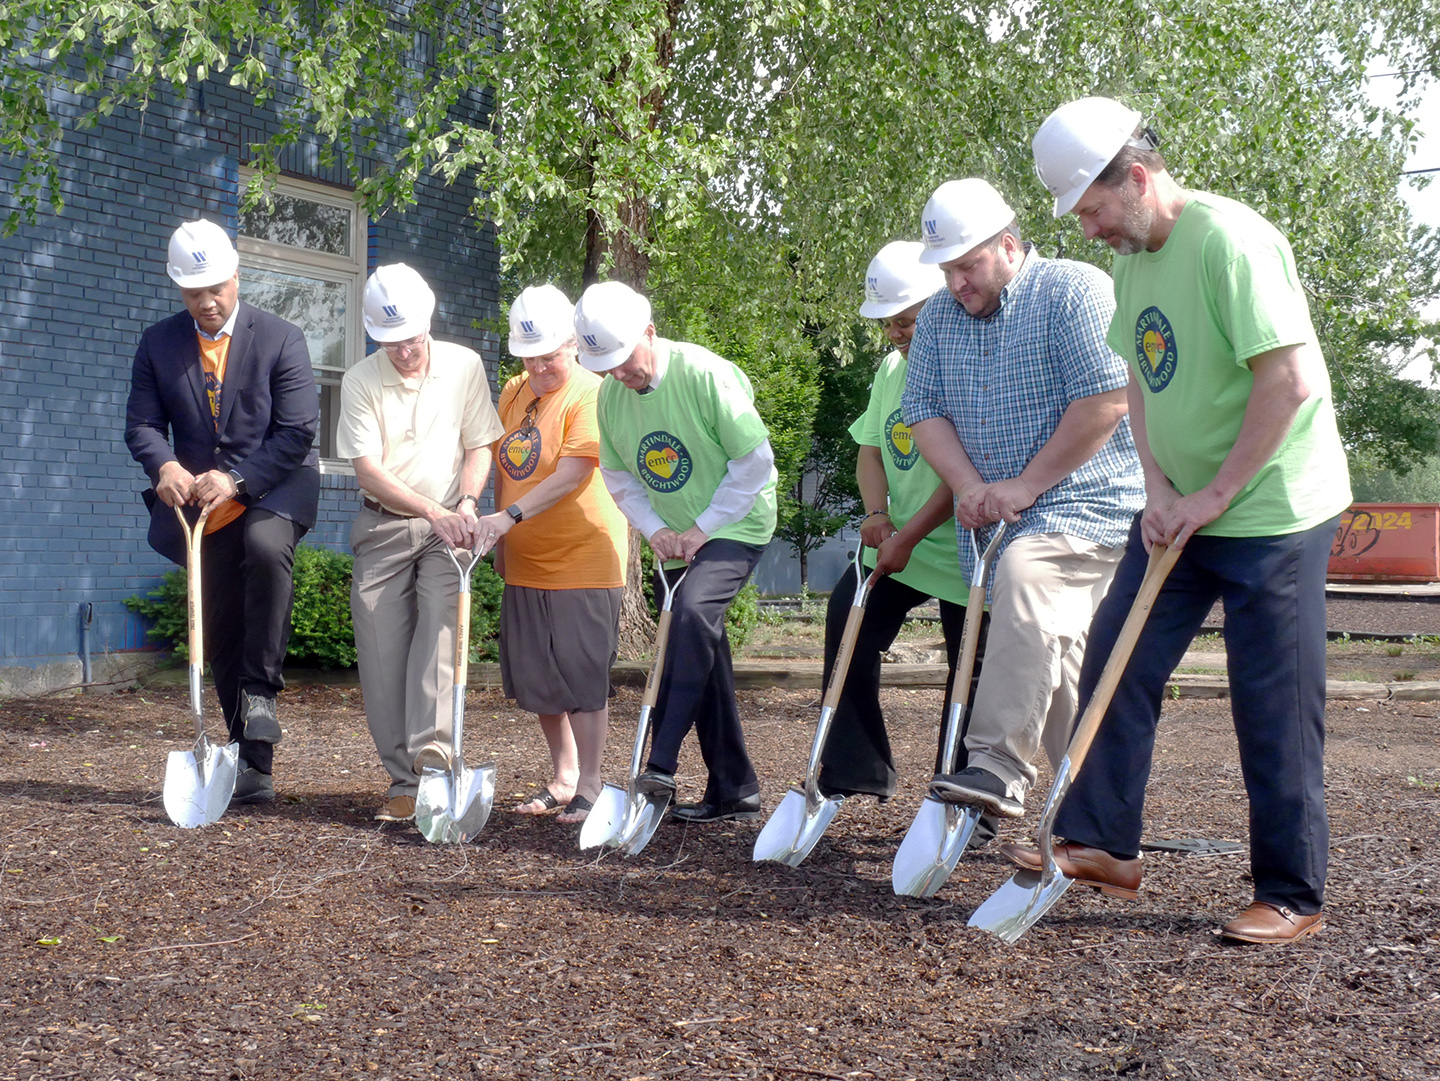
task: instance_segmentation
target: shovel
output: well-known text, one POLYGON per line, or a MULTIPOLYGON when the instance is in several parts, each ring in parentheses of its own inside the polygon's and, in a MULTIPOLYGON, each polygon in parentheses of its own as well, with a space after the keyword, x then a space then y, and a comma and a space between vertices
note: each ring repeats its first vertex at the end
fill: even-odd
POLYGON ((1085 710, 1073 734, 1064 759, 1060 763, 1043 811, 1037 842, 1043 863, 1040 871, 1020 870, 972 914, 967 925, 991 932, 1011 945, 1048 911, 1073 882, 1060 871, 1053 856, 1052 833, 1054 818, 1083 762, 1157 596, 1180 554, 1179 548, 1156 544, 1151 549, 1148 566, 1136 597, 1085 710))
MULTIPOLYGON (((983 812, 982 808, 941 801, 928 792, 896 854, 892 868, 892 884, 895 894, 929 898, 941 889, 961 857, 983 812)), ((987 584, 1007 525, 1001 521, 982 555, 978 549, 973 530, 970 539, 975 558, 975 572, 966 607, 961 651, 952 682, 952 702, 946 721, 945 741, 941 764, 943 773, 954 773, 957 763, 959 742, 968 700, 986 597, 987 584)))
POLYGON ((468 559, 462 561, 455 549, 446 548, 461 577, 457 605, 456 650, 452 699, 452 757, 449 769, 426 766, 423 770, 416 797, 415 820, 419 832, 431 843, 451 844, 468 842, 478 834, 488 820, 493 806, 496 772, 494 762, 472 769, 465 766, 463 756, 464 715, 467 680, 470 624, 471 575, 483 556, 479 551, 467 552, 468 559))
POLYGON ((222 817, 232 797, 238 770, 239 745, 233 741, 222 746, 211 743, 205 733, 202 700, 204 658, 200 547, 208 511, 202 511, 192 530, 181 509, 175 507, 187 549, 187 592, 190 702, 196 736, 194 746, 188 751, 171 751, 168 756, 162 794, 164 808, 171 821, 183 828, 194 828, 216 822, 222 817))
POLYGON ((753 861, 776 861, 791 867, 799 866, 811 852, 839 809, 843 797, 823 797, 818 788, 820 761, 847 674, 854 646, 862 622, 865 603, 878 574, 862 577, 861 555, 864 543, 858 543, 855 551, 854 566, 857 587, 842 635, 830 680, 821 704, 821 709, 812 743, 803 787, 791 787, 758 835, 753 852, 753 861))
POLYGON ((606 783, 584 823, 580 832, 579 847, 584 850, 601 845, 617 849, 625 856, 636 855, 644 849, 653 836, 664 814, 669 801, 669 795, 653 796, 636 792, 635 786, 650 725, 650 717, 656 701, 666 653, 674 596, 686 574, 681 574, 672 586, 662 571, 659 577, 664 587, 664 597, 658 623, 655 656, 642 698, 626 788, 606 783))

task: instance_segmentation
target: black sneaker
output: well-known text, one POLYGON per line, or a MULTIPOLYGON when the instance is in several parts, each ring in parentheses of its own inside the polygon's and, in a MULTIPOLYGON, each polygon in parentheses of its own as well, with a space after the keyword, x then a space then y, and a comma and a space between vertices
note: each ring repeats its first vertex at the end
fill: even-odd
POLYGON ((957 773, 937 775, 931 782, 930 791, 936 798, 946 802, 980 806, 998 815, 1015 818, 1023 816, 1023 803, 1010 796, 1005 782, 994 774, 979 767, 969 767, 957 773))
POLYGON ((635 777, 634 787, 637 794, 653 798, 673 798, 676 790, 676 784, 673 774, 654 768, 648 768, 635 777))
POLYGON ((282 740, 282 731, 277 717, 275 697, 242 691, 242 702, 245 714, 244 729, 244 738, 249 741, 277 744, 282 740))
POLYGON ((272 802, 276 796, 271 775, 259 772, 256 768, 244 765, 242 759, 242 768, 238 771, 231 802, 235 804, 255 804, 272 802))

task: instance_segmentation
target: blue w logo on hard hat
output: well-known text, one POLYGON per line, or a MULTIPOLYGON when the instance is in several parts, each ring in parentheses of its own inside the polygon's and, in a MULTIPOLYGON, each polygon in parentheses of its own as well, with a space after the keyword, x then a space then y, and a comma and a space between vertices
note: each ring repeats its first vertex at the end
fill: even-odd
POLYGON ((924 229, 927 235, 933 236, 938 233, 938 219, 928 219, 923 222, 924 229))
POLYGON ((191 255, 196 264, 203 265, 207 263, 207 257, 205 251, 201 250, 202 251, 192 251, 191 255))
POLYGON ((398 306, 394 305, 383 305, 382 309, 387 318, 393 319, 399 317, 398 306))
POLYGON ((531 336, 535 334, 535 330, 533 321, 527 320, 522 320, 520 325, 524 334, 528 336, 531 336))
POLYGON ((874 276, 867 276, 867 289, 871 292, 876 294, 880 293, 878 282, 878 278, 874 276))
POLYGON ((600 350, 600 346, 594 334, 586 334, 582 336, 585 343, 591 350, 600 350))

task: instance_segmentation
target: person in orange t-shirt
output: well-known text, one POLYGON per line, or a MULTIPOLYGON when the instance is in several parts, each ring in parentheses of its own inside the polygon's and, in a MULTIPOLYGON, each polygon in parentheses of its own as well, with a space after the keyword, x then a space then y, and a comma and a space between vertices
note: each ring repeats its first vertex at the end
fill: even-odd
POLYGON ((609 671, 617 656, 618 624, 628 552, 628 526, 600 476, 596 402, 601 379, 578 365, 572 305, 557 287, 546 285, 525 289, 511 306, 509 349, 524 360, 525 371, 509 381, 501 392, 498 408, 505 432, 495 444, 497 513, 479 519, 476 529, 481 550, 496 549, 495 567, 505 579, 500 628, 500 658, 504 691, 521 707, 537 714, 551 754, 553 775, 544 790, 514 808, 518 814, 545 814, 564 806, 559 822, 583 823, 602 787, 600 772, 608 725, 609 671))

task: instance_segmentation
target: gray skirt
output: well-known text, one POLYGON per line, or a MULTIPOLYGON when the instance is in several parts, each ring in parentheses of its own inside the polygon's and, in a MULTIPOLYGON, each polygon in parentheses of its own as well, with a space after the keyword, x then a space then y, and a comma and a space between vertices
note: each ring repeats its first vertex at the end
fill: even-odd
POLYGON ((542 714, 600 711, 614 693, 608 676, 617 656, 618 622, 623 593, 623 588, 547 590, 506 584, 503 592, 499 642, 500 663, 504 693, 526 711, 542 714))

